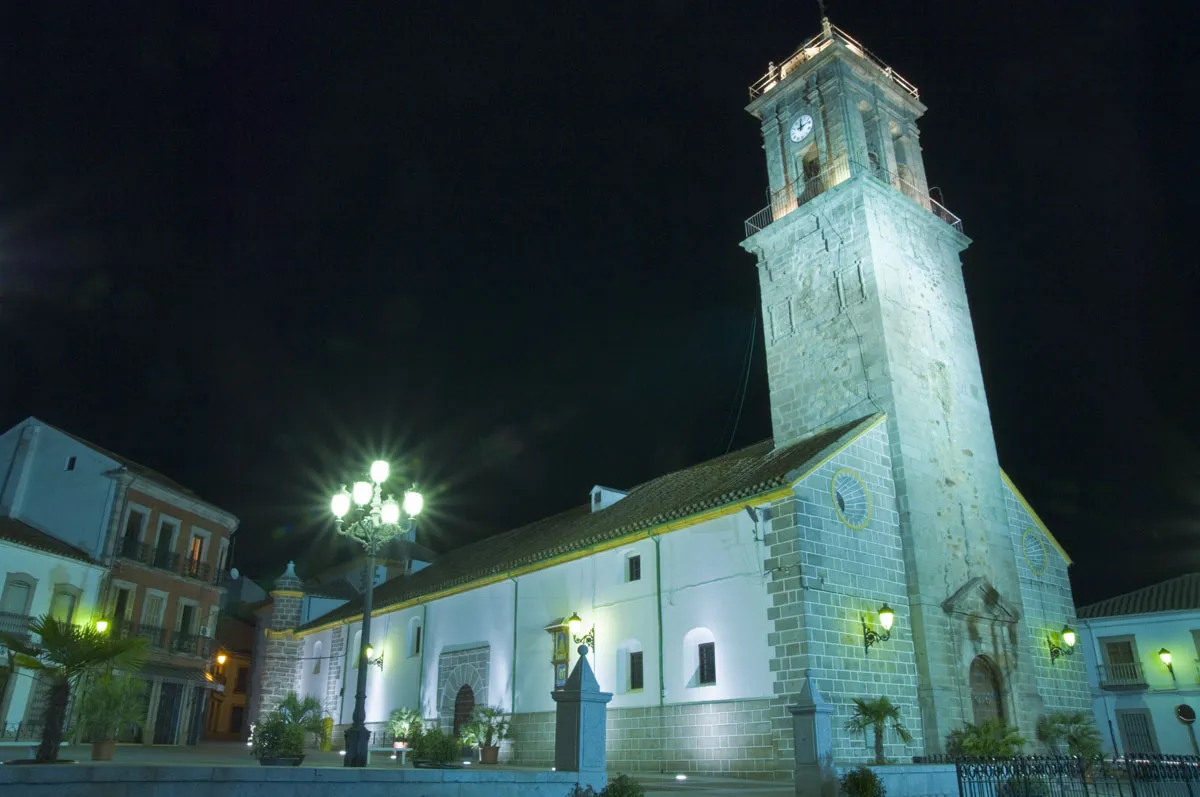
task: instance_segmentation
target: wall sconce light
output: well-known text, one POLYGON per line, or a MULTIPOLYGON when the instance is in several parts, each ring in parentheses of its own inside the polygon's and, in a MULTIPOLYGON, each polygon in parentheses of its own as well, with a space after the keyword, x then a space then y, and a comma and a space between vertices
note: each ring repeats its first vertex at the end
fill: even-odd
POLYGON ((1165 648, 1161 648, 1158 652, 1158 657, 1166 667, 1173 680, 1175 680, 1172 661, 1172 656, 1169 650, 1165 648))
POLYGON ((1077 639, 1076 632, 1068 625, 1064 625, 1061 635, 1062 645, 1056 645, 1052 636, 1046 637, 1052 664, 1061 656, 1065 655, 1069 656, 1074 654, 1077 639))
POLYGON ((894 612, 885 602, 878 611, 879 624, 883 628, 883 633, 878 633, 868 625, 865 614, 862 618, 864 645, 864 655, 869 655, 869 648, 874 644, 889 641, 890 633, 894 620, 894 612))
POLYGON ((103 619, 100 619, 95 622, 95 627, 96 631, 102 634, 108 630, 109 624, 107 620, 103 619))
POLYGON ((568 618, 568 627, 573 639, 576 644, 586 645, 591 650, 595 651, 594 632, 594 624, 586 634, 580 635, 577 632, 581 629, 582 621, 578 614, 573 612, 570 618, 568 618))
POLYGON ((377 666, 382 673, 384 663, 384 653, 381 651, 377 658, 375 656, 375 652, 373 646, 367 646, 365 653, 366 655, 366 664, 369 666, 377 666))
POLYGON ((217 664, 221 666, 225 664, 227 660, 227 655, 224 653, 219 653, 216 657, 217 664))

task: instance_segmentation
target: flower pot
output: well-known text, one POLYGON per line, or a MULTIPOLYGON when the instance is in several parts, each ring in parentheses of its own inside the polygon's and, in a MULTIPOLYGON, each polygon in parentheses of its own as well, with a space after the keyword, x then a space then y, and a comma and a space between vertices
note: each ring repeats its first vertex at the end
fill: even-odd
POLYGON ((485 746, 480 748, 480 762, 483 764, 497 764, 498 760, 499 746, 485 746))
POLYGON ((306 756, 301 755, 292 757, 264 757, 260 759, 260 765, 265 766, 299 766, 306 756))
POLYGON ((115 740, 100 740, 92 742, 91 756, 91 760, 96 761, 108 761, 112 760, 116 744, 115 740))
POLYGON ((404 741, 393 741, 393 749, 399 750, 400 749, 408 749, 408 744, 404 741))

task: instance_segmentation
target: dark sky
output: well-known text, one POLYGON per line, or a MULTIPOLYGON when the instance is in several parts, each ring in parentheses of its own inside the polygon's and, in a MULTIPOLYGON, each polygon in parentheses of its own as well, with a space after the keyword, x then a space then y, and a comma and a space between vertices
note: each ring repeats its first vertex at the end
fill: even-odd
MULTIPOLYGON (((35 415, 166 472, 242 518, 236 561, 247 573, 273 575, 290 557, 314 568, 345 549, 321 520, 329 491, 381 453, 425 486, 431 507, 421 535, 440 550, 582 503, 595 482, 622 488, 770 435, 760 330, 739 418, 746 347, 759 306, 754 258, 738 249, 743 219, 764 205, 765 169, 757 124, 744 110, 747 85, 819 29, 815 1, 520 3, 9 3, 5 4, 0 76, 5 102, 0 138, 0 425, 35 415)), ((1167 9, 1122 0, 1081 3, 912 3, 831 0, 830 17, 920 87, 930 111, 920 124, 928 173, 973 239, 964 268, 1002 462, 1075 558, 1074 583, 1081 603, 1200 566, 1200 475, 1194 232, 1190 95, 1180 89, 1194 44, 1167 9)))

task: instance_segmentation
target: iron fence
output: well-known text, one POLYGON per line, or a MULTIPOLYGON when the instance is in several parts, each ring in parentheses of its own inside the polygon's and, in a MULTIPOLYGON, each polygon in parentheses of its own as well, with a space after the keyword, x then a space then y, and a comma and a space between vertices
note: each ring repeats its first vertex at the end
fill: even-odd
POLYGON ((1192 756, 1132 755, 1118 759, 1038 756, 1003 759, 955 760, 960 797, 1194 797, 1200 793, 1200 759, 1192 756))
POLYGON ((0 612, 0 632, 10 634, 19 637, 29 638, 29 625, 32 620, 30 616, 23 614, 4 612, 0 612))
POLYGON ((1149 687, 1140 662, 1126 662, 1106 665, 1097 665, 1099 686, 1105 689, 1144 689, 1149 687))
POLYGON ((121 541, 117 552, 118 556, 147 566, 170 571, 179 575, 208 583, 219 584, 222 576, 211 564, 189 557, 183 557, 163 547, 140 543, 134 538, 126 538, 121 541))

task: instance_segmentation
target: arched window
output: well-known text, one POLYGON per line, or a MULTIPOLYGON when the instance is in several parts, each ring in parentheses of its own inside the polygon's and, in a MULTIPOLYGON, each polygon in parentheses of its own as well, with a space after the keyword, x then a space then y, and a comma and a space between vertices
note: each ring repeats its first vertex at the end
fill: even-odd
POLYGON ((457 692, 454 705, 453 734, 458 738, 462 726, 471 721, 475 708, 475 696, 470 686, 464 684, 457 692))
POLYGON ((684 682, 688 688, 715 685, 717 676, 715 639, 710 629, 698 627, 691 630, 685 635, 682 660, 684 664, 684 682))
POLYGON ((351 659, 351 669, 357 669, 362 655, 362 633, 360 629, 359 631, 355 632, 354 640, 354 644, 349 652, 351 659))
POLYGON ((314 675, 322 673, 322 665, 323 645, 321 641, 316 641, 313 647, 312 658, 313 656, 314 662, 312 672, 314 675))
POLYGON ((1003 702, 999 676, 991 662, 983 656, 977 656, 971 663, 969 673, 974 722, 978 724, 991 720, 1004 720, 1003 702))
POLYGON ((637 639, 628 639, 623 641, 617 646, 616 661, 616 689, 620 692, 638 691, 644 689, 644 660, 643 647, 637 639))

